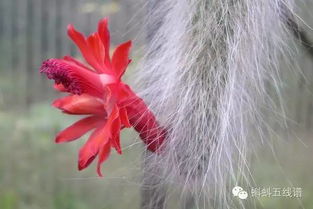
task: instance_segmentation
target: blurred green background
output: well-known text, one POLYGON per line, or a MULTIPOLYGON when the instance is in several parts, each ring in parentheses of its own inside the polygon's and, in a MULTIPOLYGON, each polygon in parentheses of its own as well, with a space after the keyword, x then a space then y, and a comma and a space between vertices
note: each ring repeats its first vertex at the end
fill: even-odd
MULTIPOLYGON (((0 0, 0 193, 0 209, 88 209, 139 208, 140 200, 140 160, 143 149, 135 133, 131 131, 123 131, 122 142, 124 154, 120 156, 114 153, 103 167, 105 178, 97 178, 94 165, 81 172, 77 172, 77 151, 86 138, 68 144, 56 145, 53 140, 56 133, 76 120, 74 116, 66 116, 50 106, 51 101, 59 95, 51 87, 52 83, 43 78, 38 72, 41 61, 51 57, 60 57, 67 54, 80 57, 75 47, 66 36, 66 24, 72 23, 87 35, 96 29, 97 20, 105 16, 110 16, 110 27, 114 45, 130 39, 135 41, 132 57, 137 60, 144 35, 140 26, 144 21, 143 17, 145 12, 144 6, 146 1, 138 0, 0 0)), ((258 208, 292 209, 301 208, 313 209, 313 109, 313 59, 300 49, 298 60, 301 73, 291 72, 284 74, 282 90, 287 119, 292 131, 287 134, 278 133, 279 137, 272 139, 273 146, 260 146, 252 163, 251 171, 257 187, 286 187, 293 186, 302 188, 302 197, 298 199, 292 198, 260 198, 257 204, 258 208)), ((307 8, 298 12, 304 20, 313 27, 313 16, 308 8, 313 8, 313 3, 308 0, 301 2, 300 8, 307 8)), ((133 72, 135 64, 131 64, 128 74, 133 72)), ((312 38, 313 31, 305 27, 312 38)))

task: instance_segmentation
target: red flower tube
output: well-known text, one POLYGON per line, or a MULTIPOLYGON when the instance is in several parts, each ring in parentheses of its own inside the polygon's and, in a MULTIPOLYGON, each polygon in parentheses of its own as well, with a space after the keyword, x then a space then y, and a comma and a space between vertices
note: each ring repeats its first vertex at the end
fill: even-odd
POLYGON ((134 127, 149 150, 156 153, 160 148, 165 139, 166 131, 160 127, 154 115, 148 108, 142 99, 133 92, 130 87, 121 81, 121 79, 130 61, 128 57, 131 45, 131 41, 119 45, 114 52, 111 59, 109 52, 110 46, 110 34, 108 30, 107 18, 99 21, 98 30, 86 39, 82 34, 75 30, 72 25, 68 25, 68 35, 78 47, 84 58, 90 67, 87 66, 70 56, 66 56, 62 59, 49 59, 43 62, 39 72, 46 74, 47 78, 55 80, 55 88, 61 92, 68 92, 67 96, 58 99, 53 102, 53 106, 61 110, 67 114, 82 115, 86 115, 86 117, 78 121, 57 134, 55 141, 56 143, 69 142, 78 139, 89 131, 93 130, 88 140, 79 152, 78 169, 81 170, 89 166, 97 156, 98 158, 97 171, 99 176, 102 176, 101 169, 101 165, 109 156, 112 147, 120 154, 122 153, 120 142, 120 131, 124 128, 134 127))

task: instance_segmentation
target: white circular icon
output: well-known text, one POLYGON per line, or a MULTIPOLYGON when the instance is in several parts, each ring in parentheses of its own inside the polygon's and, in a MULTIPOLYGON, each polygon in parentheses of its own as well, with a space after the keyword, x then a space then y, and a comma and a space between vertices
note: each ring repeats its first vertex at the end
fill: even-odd
POLYGON ((247 199, 248 195, 249 194, 245 191, 241 191, 238 193, 238 197, 241 199, 247 199))
POLYGON ((240 186, 236 186, 232 189, 232 193, 234 196, 238 196, 238 195, 242 190, 243 192, 243 188, 239 187, 240 186))

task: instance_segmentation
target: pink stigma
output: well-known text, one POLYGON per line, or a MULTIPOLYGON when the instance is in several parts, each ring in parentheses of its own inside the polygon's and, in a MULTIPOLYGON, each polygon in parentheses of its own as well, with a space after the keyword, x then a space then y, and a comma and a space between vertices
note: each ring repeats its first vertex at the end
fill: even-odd
POLYGON ((42 65, 40 69, 40 73, 44 73, 47 77, 49 79, 50 79, 54 80, 56 84, 61 84, 65 87, 67 91, 73 94, 77 94, 79 95, 83 93, 83 91, 79 84, 74 77, 75 76, 71 76, 71 66, 61 60, 55 59, 48 59, 42 63, 42 65))

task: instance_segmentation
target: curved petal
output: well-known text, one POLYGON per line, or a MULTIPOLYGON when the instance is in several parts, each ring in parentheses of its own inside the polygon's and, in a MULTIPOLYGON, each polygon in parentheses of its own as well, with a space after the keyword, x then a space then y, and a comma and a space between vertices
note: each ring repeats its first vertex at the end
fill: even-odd
POLYGON ((56 143, 69 142, 79 138, 89 131, 97 127, 103 119, 101 117, 95 116, 90 116, 92 117, 87 117, 82 119, 75 123, 70 126, 57 134, 55 141, 56 143))
POLYGON ((103 176, 101 170, 101 166, 104 161, 107 160, 110 154, 110 152, 111 148, 110 143, 106 143, 102 148, 99 153, 98 161, 97 166, 97 172, 100 177, 102 177, 103 176))
POLYGON ((98 63, 92 51, 89 47, 87 42, 85 38, 80 32, 76 31, 73 25, 68 25, 67 32, 68 30, 68 35, 78 47, 80 49, 81 53, 89 65, 91 65, 96 71, 101 72, 102 72, 102 67, 100 63, 98 63))
POLYGON ((93 132, 89 139, 88 140, 82 148, 80 149, 79 154, 79 161, 78 166, 79 170, 81 170, 87 167, 104 147, 107 143, 110 143, 110 138, 112 138, 112 129, 111 129, 113 121, 118 117, 118 110, 114 107, 112 112, 105 123, 93 132))
POLYGON ((72 62, 77 65, 83 68, 87 69, 91 71, 95 71, 94 70, 87 66, 83 64, 83 63, 76 59, 70 56, 64 56, 63 59, 67 61, 72 62))
POLYGON ((110 67, 110 57, 109 53, 110 49, 110 33, 108 29, 108 19, 106 18, 104 18, 100 20, 98 24, 98 33, 101 40, 105 49, 105 59, 104 64, 108 67, 110 67))
POLYGON ((113 147, 116 149, 117 153, 122 154, 122 152, 120 142, 120 134, 121 126, 121 122, 119 118, 118 118, 113 122, 112 127, 112 140, 111 142, 113 147))
POLYGON ((62 110, 64 112, 70 114, 105 114, 105 108, 103 102, 99 99, 95 97, 87 95, 88 94, 84 94, 80 95, 72 95, 61 98, 55 100, 52 105, 57 108, 62 110))
POLYGON ((128 41, 118 46, 114 52, 112 59, 112 66, 117 77, 120 78, 124 73, 130 61, 128 57, 130 48, 131 46, 131 41, 128 41))
POLYGON ((97 32, 91 35, 87 38, 87 42, 90 49, 93 53, 95 58, 97 61, 102 67, 101 72, 104 73, 109 69, 105 69, 104 63, 105 57, 105 49, 99 36, 97 32))
POLYGON ((97 156, 102 144, 104 144, 108 143, 109 138, 108 137, 108 133, 104 131, 102 125, 101 127, 96 129, 91 135, 87 141, 81 149, 80 148, 79 154, 78 169, 81 170, 89 166, 89 165, 95 158, 97 156))
POLYGON ((120 117, 122 125, 123 125, 128 128, 132 126, 131 125, 129 121, 129 118, 128 117, 126 108, 120 108, 120 117))

